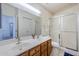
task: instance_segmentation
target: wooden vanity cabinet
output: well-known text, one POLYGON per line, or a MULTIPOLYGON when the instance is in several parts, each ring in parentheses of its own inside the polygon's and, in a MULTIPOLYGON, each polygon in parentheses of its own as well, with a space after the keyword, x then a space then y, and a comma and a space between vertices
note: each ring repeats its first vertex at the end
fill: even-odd
POLYGON ((44 52, 41 52, 41 56, 47 56, 47 50, 44 50, 44 52))
POLYGON ((51 54, 52 50, 52 47, 51 40, 52 39, 48 40, 40 44, 35 47, 34 47, 31 49, 19 55, 20 56, 49 56, 51 54))
POLYGON ((40 45, 39 45, 35 47, 30 50, 29 51, 29 55, 32 56, 40 56, 40 45))
POLYGON ((40 51, 39 51, 32 56, 40 56, 40 51))
POLYGON ((23 53, 18 56, 29 56, 29 51, 27 51, 23 53))
POLYGON ((46 41, 42 43, 41 46, 41 56, 47 56, 47 41, 46 41))
POLYGON ((53 46, 52 48, 52 46, 51 41, 52 43, 51 39, 47 41, 47 46, 48 50, 47 48, 48 54, 48 56, 51 54, 53 46))

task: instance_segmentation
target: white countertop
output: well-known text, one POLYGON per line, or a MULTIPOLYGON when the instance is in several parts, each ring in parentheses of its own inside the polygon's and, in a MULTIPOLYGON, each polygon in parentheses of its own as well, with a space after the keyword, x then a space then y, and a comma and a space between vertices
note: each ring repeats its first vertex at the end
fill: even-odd
MULTIPOLYGON (((26 40, 22 40, 20 44, 16 44, 16 42, 14 43, 2 46, 0 46, 0 56, 15 56, 20 54, 24 52, 25 51, 27 51, 32 48, 44 42, 45 41, 49 40, 51 38, 48 36, 43 36, 45 37, 41 37, 38 39, 32 39, 26 40)), ((26 39, 25 37, 24 39, 26 39)))

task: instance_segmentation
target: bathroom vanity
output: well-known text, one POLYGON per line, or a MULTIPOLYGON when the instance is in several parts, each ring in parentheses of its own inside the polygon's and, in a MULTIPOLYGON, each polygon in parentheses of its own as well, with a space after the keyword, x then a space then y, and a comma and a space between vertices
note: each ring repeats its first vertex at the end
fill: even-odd
POLYGON ((20 56, 49 56, 52 50, 51 39, 50 39, 46 41, 42 43, 41 43, 38 45, 32 48, 27 51, 24 52, 19 55, 20 56))
POLYGON ((15 43, 17 42, 9 44, 2 46, 0 46, 0 56, 49 56, 52 50, 52 46, 51 42, 52 44, 51 39, 49 36, 43 36, 45 37, 41 37, 36 39, 30 39, 32 38, 28 39, 29 38, 25 37, 20 38, 24 40, 20 41, 20 43, 19 44, 15 43), (7 49, 7 47, 8 47, 8 48, 7 49))

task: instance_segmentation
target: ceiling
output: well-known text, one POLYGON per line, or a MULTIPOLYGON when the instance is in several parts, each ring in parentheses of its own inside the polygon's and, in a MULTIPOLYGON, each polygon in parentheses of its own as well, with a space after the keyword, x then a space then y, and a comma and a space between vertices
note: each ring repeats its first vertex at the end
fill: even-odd
POLYGON ((74 6, 78 4, 76 3, 30 3, 31 5, 37 8, 37 5, 40 5, 41 6, 51 13, 54 14, 61 11, 74 6))

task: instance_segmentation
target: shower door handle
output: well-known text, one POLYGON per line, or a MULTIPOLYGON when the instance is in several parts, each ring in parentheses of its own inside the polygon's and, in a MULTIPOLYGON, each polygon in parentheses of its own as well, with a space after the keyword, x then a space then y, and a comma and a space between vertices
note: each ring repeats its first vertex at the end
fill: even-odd
POLYGON ((59 40, 60 38, 60 33, 59 35, 59 40))

